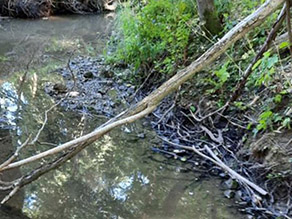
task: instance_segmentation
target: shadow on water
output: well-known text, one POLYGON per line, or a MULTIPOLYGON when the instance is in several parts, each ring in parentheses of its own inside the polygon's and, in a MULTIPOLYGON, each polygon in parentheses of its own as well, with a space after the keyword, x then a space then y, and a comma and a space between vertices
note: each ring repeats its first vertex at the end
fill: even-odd
MULTIPOLYGON (((1 206, 0 209, 0 213, 1 219, 23 219, 27 218, 22 212, 23 205, 24 201, 24 191, 22 190, 13 197, 12 198, 5 206, 1 206)), ((1 164, 3 162, 13 153, 14 149, 12 142, 12 138, 8 129, 0 129, 0 160, 1 164)), ((2 173, 0 177, 0 180, 5 182, 6 181, 10 182, 16 179, 21 176, 20 170, 18 167, 17 169, 9 170, 2 173)), ((0 197, 1 201, 7 194, 8 196, 8 192, 1 191, 0 193, 0 197)))
MULTIPOLYGON (((208 179, 200 180, 200 173, 195 173, 192 165, 168 159, 151 151, 151 147, 161 143, 154 132, 144 121, 125 127, 119 128, 106 135, 99 141, 94 143, 60 168, 45 175, 25 188, 25 194, 18 193, 18 205, 15 207, 31 218, 50 219, 75 219, 83 218, 87 219, 106 218, 176 218, 180 219, 189 218, 243 218, 231 205, 230 201, 224 198, 219 188, 220 181, 215 179, 208 179)), ((12 153, 13 149, 25 141, 29 133, 35 134, 42 123, 44 111, 55 102, 44 91, 44 84, 60 77, 53 73, 48 74, 47 64, 55 58, 67 59, 74 47, 83 42, 87 45, 92 44, 98 47, 94 52, 101 52, 110 28, 110 20, 101 16, 70 16, 68 17, 54 17, 47 20, 11 20, 1 24, 5 31, 0 33, 1 82, 0 93, 0 111, 1 127, 6 129, 5 134, 8 140, 1 147, 1 154, 6 158, 12 153), (31 72, 23 88, 23 94, 19 101, 17 94, 19 79, 25 70, 25 66, 30 56, 34 53, 37 47, 37 60, 33 63, 31 72), (15 60, 18 67, 10 67, 15 60)), ((61 108, 56 108, 50 115, 46 128, 40 137, 40 142, 48 142, 59 144, 75 138, 91 131, 98 125, 103 123, 105 119, 85 113, 79 114, 65 111, 61 108)), ((21 157, 26 157, 54 146, 46 144, 38 144, 32 147, 27 148, 21 153, 21 157)), ((17 177, 21 172, 26 173, 38 164, 32 164, 21 168, 12 173, 13 177, 17 177)), ((8 207, 0 213, 0 218, 15 218, 12 213, 7 213, 8 207)))

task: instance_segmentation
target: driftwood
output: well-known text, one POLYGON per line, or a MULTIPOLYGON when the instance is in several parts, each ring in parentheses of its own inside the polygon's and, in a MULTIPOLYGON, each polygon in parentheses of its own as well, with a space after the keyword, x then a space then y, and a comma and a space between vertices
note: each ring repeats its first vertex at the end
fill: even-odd
POLYGON ((95 141, 114 128, 126 124, 131 123, 146 116, 154 110, 164 98, 177 89, 185 82, 193 77, 197 72, 201 71, 204 67, 209 65, 228 49, 233 44, 244 36, 248 32, 265 21, 266 17, 276 10, 285 0, 268 0, 268 1, 238 24, 201 56, 187 67, 176 74, 148 96, 120 116, 110 121, 88 134, 68 142, 46 151, 22 160, 9 164, 1 169, 5 170, 18 167, 38 160, 53 154, 59 153, 69 149, 72 150, 63 155, 50 165, 46 164, 26 177, 22 177, 19 181, 8 188, 14 192, 16 191, 12 189, 16 187, 21 187, 26 184, 52 169, 57 167, 73 156, 89 144, 95 141))
POLYGON ((240 183, 244 185, 248 186, 262 195, 266 195, 269 193, 257 185, 246 178, 242 176, 236 172, 226 165, 223 161, 218 158, 210 148, 206 145, 204 146, 204 150, 209 153, 210 156, 208 156, 194 146, 186 146, 174 143, 169 141, 165 139, 162 139, 166 142, 172 145, 188 150, 193 151, 200 156, 210 161, 214 164, 220 167, 225 171, 233 178, 235 179, 240 183))

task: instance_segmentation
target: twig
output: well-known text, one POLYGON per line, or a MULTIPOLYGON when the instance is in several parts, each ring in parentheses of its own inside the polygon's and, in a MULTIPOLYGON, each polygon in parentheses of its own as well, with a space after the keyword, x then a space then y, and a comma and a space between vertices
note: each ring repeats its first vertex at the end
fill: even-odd
POLYGON ((256 191, 262 195, 264 195, 264 196, 268 194, 268 192, 239 174, 233 170, 221 161, 211 150, 206 144, 204 148, 213 158, 210 157, 206 155, 197 149, 196 150, 195 146, 189 147, 191 146, 186 146, 171 142, 165 139, 163 140, 167 142, 168 143, 188 150, 192 150, 193 151, 202 157, 210 161, 221 168, 229 173, 231 177, 235 178, 236 179, 243 184, 248 186, 256 191))
POLYGON ((266 195, 269 193, 257 185, 250 181, 233 170, 221 161, 206 144, 205 147, 205 148, 210 155, 220 164, 219 166, 223 169, 227 171, 231 176, 235 178, 239 181, 245 184, 246 184, 256 191, 262 195, 266 195))
POLYGON ((76 87, 77 81, 76 82, 76 77, 73 70, 70 65, 72 57, 75 51, 75 50, 72 52, 71 53, 67 63, 67 68, 69 69, 71 76, 73 80, 73 87, 71 88, 72 90, 76 87))
POLYGON ((21 187, 17 186, 15 187, 14 187, 10 193, 1 201, 1 205, 5 204, 8 200, 12 198, 12 197, 20 188, 21 187))
POLYGON ((200 118, 199 118, 190 110, 192 116, 197 122, 201 122, 206 119, 215 114, 219 113, 223 111, 228 107, 229 104, 228 101, 225 105, 214 111, 200 118))
POLYGON ((212 140, 216 142, 216 143, 223 144, 224 140, 222 136, 222 133, 219 129, 218 132, 218 137, 215 137, 213 133, 206 127, 202 125, 200 125, 200 127, 203 131, 207 133, 207 134, 212 140))
POLYGON ((28 143, 30 139, 30 137, 27 138, 27 139, 22 145, 18 147, 13 155, 0 165, 0 171, 5 167, 15 160, 18 156, 21 149, 28 145, 28 143))

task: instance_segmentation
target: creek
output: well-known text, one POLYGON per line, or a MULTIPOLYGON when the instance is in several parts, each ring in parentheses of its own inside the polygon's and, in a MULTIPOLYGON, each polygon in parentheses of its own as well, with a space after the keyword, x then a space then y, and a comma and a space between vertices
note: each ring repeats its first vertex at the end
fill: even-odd
MULTIPOLYGON (((155 132, 150 126, 150 121, 143 120, 133 124, 116 129, 88 147, 74 158, 61 167, 43 176, 38 180, 25 187, 9 204, 22 212, 30 218, 51 219, 66 219, 127 218, 175 218, 179 219, 195 218, 199 219, 212 218, 244 218, 234 206, 234 201, 226 199, 223 195, 219 179, 202 177, 200 173, 195 171, 192 165, 157 154, 150 149, 161 143, 155 132)), ((63 80, 61 76, 53 71, 59 67, 64 67, 71 56, 92 56, 101 55, 108 39, 113 23, 111 15, 96 15, 84 16, 70 15, 37 20, 24 20, 12 19, 0 21, 0 123, 1 133, 6 133, 11 141, 1 142, 1 161, 18 146, 25 141, 29 133, 35 134, 41 125, 45 111, 56 101, 46 93, 45 84, 63 80), (18 90, 21 78, 26 71, 28 76, 22 87, 22 95, 18 98, 18 90)), ((69 111, 60 106, 51 111, 45 128, 40 137, 40 141, 60 144, 89 132, 107 120, 103 116, 94 114, 82 109, 77 112, 69 111)), ((53 147, 49 144, 38 144, 24 149, 21 153, 21 158, 27 157, 31 155, 53 147)), ((26 172, 39 165, 35 163, 16 170, 17 174, 26 172)), ((0 211, 0 218, 25 218, 16 216, 13 212, 9 213, 0 211)))

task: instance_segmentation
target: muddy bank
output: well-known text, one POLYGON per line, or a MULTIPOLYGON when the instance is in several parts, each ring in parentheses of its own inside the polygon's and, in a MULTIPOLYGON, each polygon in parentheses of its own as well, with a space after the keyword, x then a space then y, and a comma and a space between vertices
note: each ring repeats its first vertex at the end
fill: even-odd
POLYGON ((104 63, 104 59, 102 57, 98 58, 93 58, 77 57, 69 62, 67 67, 57 70, 58 73, 63 76, 64 81, 56 83, 47 83, 44 90, 51 96, 57 99, 60 99, 66 97, 61 104, 66 110, 77 111, 80 113, 91 113, 99 115, 103 115, 109 117, 116 115, 126 109, 129 105, 130 100, 135 91, 135 87, 129 84, 126 84, 121 81, 114 78, 114 72, 109 66, 104 63))
POLYGON ((26 18, 36 18, 45 17, 56 14, 73 13, 81 14, 92 13, 115 10, 116 6, 114 1, 110 0, 67 0, 63 1, 57 0, 0 0, 0 16, 6 16, 26 18))

